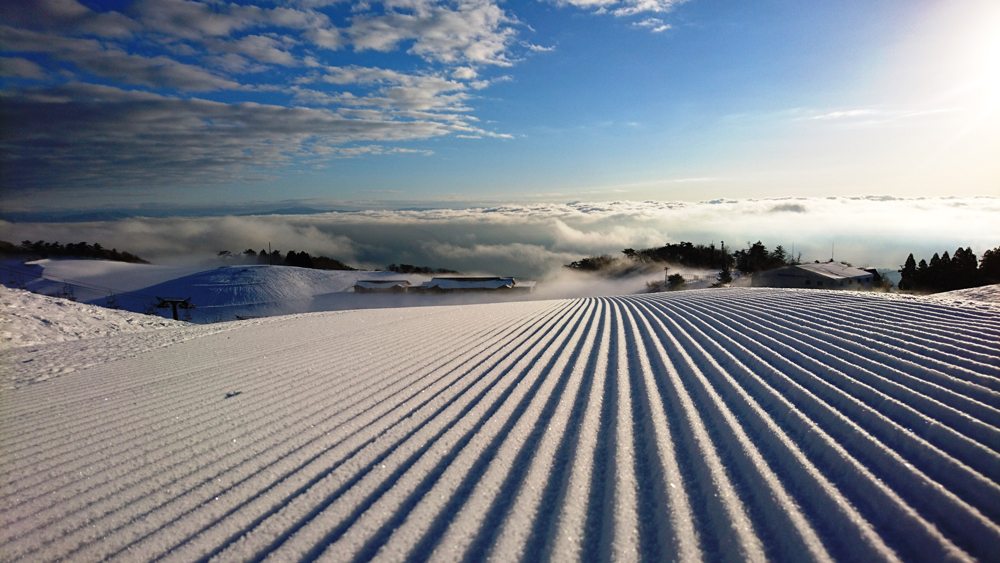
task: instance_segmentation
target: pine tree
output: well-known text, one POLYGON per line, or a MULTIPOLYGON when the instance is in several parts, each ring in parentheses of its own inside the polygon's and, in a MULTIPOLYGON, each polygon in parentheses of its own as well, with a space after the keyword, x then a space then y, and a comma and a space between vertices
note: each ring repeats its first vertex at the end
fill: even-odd
POLYGON ((989 284, 995 284, 1000 283, 1000 247, 996 247, 998 248, 985 251, 980 261, 978 270, 980 283, 989 284))
POLYGON ((916 262, 912 253, 910 253, 907 258, 904 264, 899 271, 901 278, 899 284, 899 288, 902 290, 914 290, 917 286, 917 267, 916 262))
POLYGON ((954 280, 954 285, 956 289, 961 289, 973 287, 979 285, 977 267, 979 262, 969 246, 964 249, 960 247, 955 252, 952 258, 951 263, 952 276, 954 280))
POLYGON ((714 287, 721 287, 728 284, 732 283, 733 279, 732 277, 732 273, 727 262, 720 271, 717 277, 717 282, 711 285, 714 287))

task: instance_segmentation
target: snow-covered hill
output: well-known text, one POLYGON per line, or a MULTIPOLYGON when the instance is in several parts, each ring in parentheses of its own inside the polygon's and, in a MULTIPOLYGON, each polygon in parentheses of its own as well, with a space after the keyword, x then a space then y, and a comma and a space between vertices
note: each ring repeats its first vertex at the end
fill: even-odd
POLYGON ((188 299, 196 308, 186 311, 188 320, 200 323, 234 320, 238 317, 258 317, 321 311, 424 304, 426 300, 392 297, 356 296, 349 292, 357 281, 363 279, 406 279, 415 285, 427 280, 427 276, 365 271, 330 271, 281 266, 227 266, 207 270, 114 262, 102 260, 48 259, 21 264, 13 260, 2 263, 3 282, 10 287, 21 286, 36 293, 48 295, 72 295, 77 301, 106 307, 112 305, 128 311, 171 317, 171 309, 154 309, 158 297, 188 299))
POLYGON ((393 272, 339 271, 319 270, 281 266, 272 267, 251 265, 222 267, 185 276, 144 288, 133 294, 118 296, 121 307, 132 310, 143 310, 156 301, 150 297, 189 299, 196 308, 187 312, 194 322, 233 320, 237 317, 257 317, 352 308, 346 301, 373 302, 378 300, 348 294, 357 281, 363 279, 412 279, 416 284, 429 278, 418 276, 402 276, 393 272))
POLYGON ((951 301, 965 303, 988 303, 1000 308, 1000 284, 994 284, 985 286, 934 294, 927 297, 931 299, 951 301))
POLYGON ((0 286, 0 343, 5 347, 29 346, 89 338, 111 336, 119 334, 155 329, 185 326, 186 323, 124 311, 119 311, 93 305, 81 304, 66 300, 0 286))
POLYGON ((0 260, 0 282, 9 287, 21 286, 35 293, 46 295, 54 295, 70 289, 78 301, 103 301, 113 292, 118 293, 138 290, 142 288, 201 271, 204 267, 194 266, 182 267, 145 264, 135 264, 105 260, 81 259, 42 259, 25 263, 15 259, 0 260))
POLYGON ((4 375, 20 388, 0 392, 0 560, 336 561, 523 560, 944 561, 995 560, 1000 550, 1000 312, 920 299, 843 292, 730 289, 605 298, 321 313, 147 331, 4 350, 4 375), (53 369, 89 366, 54 378, 53 369))

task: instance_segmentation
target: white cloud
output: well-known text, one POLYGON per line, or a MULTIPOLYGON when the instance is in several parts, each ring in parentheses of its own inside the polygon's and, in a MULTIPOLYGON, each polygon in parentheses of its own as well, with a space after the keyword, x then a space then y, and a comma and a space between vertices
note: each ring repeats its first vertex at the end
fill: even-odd
POLYGON ((687 2, 689 0, 549 0, 554 4, 562 6, 569 5, 584 9, 593 9, 600 13, 611 13, 617 16, 632 16, 647 13, 665 13, 671 11, 677 6, 687 2))
POLYGON ((203 60, 206 65, 216 68, 228 73, 239 74, 259 73, 267 70, 271 67, 250 61, 247 57, 234 53, 225 53, 225 54, 206 56, 203 60))
POLYGON ((31 61, 21 58, 12 58, 4 57, 0 59, 0 76, 7 77, 17 77, 33 79, 45 79, 48 75, 41 66, 31 61))
POLYGON ((191 40, 201 40, 208 37, 229 37, 235 32, 258 26, 276 19, 281 19, 278 10, 283 14, 290 11, 281 9, 268 10, 253 6, 243 6, 235 4, 207 3, 182 0, 142 0, 136 4, 134 9, 140 21, 149 29, 173 36, 191 40))
POLYGON ((377 150, 365 149, 371 141, 386 143, 448 135, 507 138, 511 135, 481 129, 472 113, 473 92, 487 88, 493 81, 480 75, 484 66, 511 65, 515 21, 494 2, 485 0, 392 0, 379 4, 354 3, 351 16, 340 15, 336 24, 320 9, 330 2, 305 0, 278 7, 207 1, 171 0, 139 0, 122 13, 96 11, 73 0, 13 1, 0 22, 0 37, 5 53, 26 55, 3 58, 2 76, 45 80, 48 86, 3 88, 5 108, 9 105, 11 126, 2 155, 6 182, 12 191, 107 185, 111 190, 139 183, 153 188, 249 179, 268 169, 306 159, 389 154, 418 149, 387 147, 377 150), (325 63, 329 49, 404 50, 413 55, 405 70, 325 63), (183 97, 189 92, 231 91, 225 104, 183 97), (261 99, 237 92, 274 92, 272 105, 253 103, 261 99))
POLYGON ((259 62, 287 66, 293 66, 299 64, 294 57, 285 47, 295 42, 287 38, 279 39, 258 35, 248 35, 234 41, 216 41, 210 43, 211 47, 217 50, 245 55, 259 62))
POLYGON ((316 45, 325 49, 336 50, 341 48, 345 45, 346 41, 339 29, 314 28, 306 31, 303 36, 316 45))
POLYGON ((476 78, 478 74, 473 68, 469 67, 460 67, 452 71, 452 77, 461 80, 471 80, 476 78))
POLYGON ((542 46, 533 44, 526 42, 522 42, 522 46, 523 46, 534 52, 550 52, 555 50, 556 48, 555 46, 547 47, 542 46))
POLYGON ((141 26, 121 13, 111 11, 98 13, 74 0, 4 0, 3 20, 16 26, 34 30, 58 32, 69 31, 106 38, 128 38, 141 26))
POLYGON ((633 27, 645 28, 650 29, 651 32, 656 33, 662 32, 671 29, 673 26, 664 23, 661 19, 655 18, 648 18, 646 19, 632 24, 633 27))
POLYGON ((612 12, 617 16, 628 16, 645 13, 663 13, 671 11, 677 6, 686 2, 688 0, 624 0, 612 12))
POLYGON ((846 110, 836 111, 810 117, 810 119, 817 120, 831 120, 866 116, 870 116, 878 113, 877 111, 869 109, 857 109, 853 110, 846 110))
POLYGON ((323 148, 359 141, 390 142, 446 135, 457 126, 426 120, 387 121, 348 117, 326 109, 275 106, 252 103, 228 104, 198 99, 187 99, 85 84, 72 84, 53 89, 4 94, 5 120, 5 182, 34 189, 99 186, 111 189, 139 186, 189 186, 227 180, 258 170, 291 163, 297 158, 324 153, 323 148))
POLYGON ((98 40, 73 38, 35 32, 0 25, 0 40, 7 51, 42 53, 73 64, 78 70, 95 74, 103 77, 116 79, 129 84, 141 85, 153 88, 174 88, 190 91, 207 91, 225 89, 244 89, 241 84, 217 75, 197 66, 181 63, 165 56, 149 57, 131 54, 114 47, 107 47, 98 40))
POLYGON ((345 32, 357 50, 393 51, 403 41, 414 41, 407 52, 429 60, 447 63, 474 63, 506 66, 511 64, 506 52, 516 32, 509 25, 516 22, 494 3, 481 0, 471 0, 464 2, 456 2, 454 8, 439 3, 422 1, 385 3, 387 10, 384 14, 364 14, 355 16, 350 27, 345 32), (408 12, 395 11, 401 7, 408 12))

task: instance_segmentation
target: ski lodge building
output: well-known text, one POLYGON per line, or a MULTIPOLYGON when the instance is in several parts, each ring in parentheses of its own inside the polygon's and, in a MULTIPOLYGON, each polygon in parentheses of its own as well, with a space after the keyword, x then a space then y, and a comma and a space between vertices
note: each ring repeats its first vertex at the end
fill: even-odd
POLYGON ((516 282, 513 277, 434 277, 429 281, 412 288, 413 291, 431 293, 488 292, 492 291, 509 292, 533 292, 535 282, 516 282))
POLYGON ((408 280, 359 280, 353 287, 355 293, 401 293, 406 292, 410 284, 408 280))
POLYGON ((794 288, 865 290, 872 290, 874 273, 835 262, 824 263, 804 264, 784 267, 757 273, 752 276, 751 287, 794 288))

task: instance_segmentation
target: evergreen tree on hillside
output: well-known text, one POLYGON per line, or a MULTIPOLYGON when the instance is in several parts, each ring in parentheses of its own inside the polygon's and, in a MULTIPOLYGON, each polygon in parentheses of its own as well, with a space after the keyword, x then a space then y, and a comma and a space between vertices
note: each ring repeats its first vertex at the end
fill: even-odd
POLYGON ((724 264, 718 275, 716 283, 712 284, 712 287, 721 287, 728 284, 732 283, 733 280, 731 271, 727 260, 724 264))
MULTIPOLYGON (((31 254, 44 258, 66 257, 71 258, 87 258, 146 264, 149 263, 138 256, 125 251, 120 251, 115 248, 108 250, 97 243, 89 246, 86 242, 70 243, 64 246, 58 242, 46 242, 42 240, 34 242, 26 240, 21 243, 18 253, 31 254)), ((6 243, 7 248, 13 248, 12 244, 6 243)))
POLYGON ((790 258, 785 250, 780 246, 776 247, 773 252, 769 252, 767 248, 760 240, 755 243, 749 244, 747 249, 736 251, 734 257, 736 265, 736 269, 746 274, 750 274, 758 272, 782 267, 789 264, 790 258))
POLYGON ((1000 283, 1000 247, 985 251, 979 265, 978 271, 980 283, 987 284, 995 284, 1000 283))
POLYGON ((918 284, 917 275, 918 277, 916 262, 912 253, 910 253, 907 258, 904 264, 899 271, 901 278, 899 284, 899 288, 902 290, 915 290, 918 284))
POLYGON ((951 266, 952 274, 956 288, 964 288, 973 287, 978 284, 979 280, 978 268, 978 259, 969 247, 964 249, 959 247, 953 256, 951 262, 951 266))
POLYGON ((289 251, 285 257, 284 264, 288 266, 292 266, 304 268, 314 268, 313 261, 307 252, 296 253, 295 251, 289 251))
POLYGON ((938 284, 936 289, 945 290, 957 289, 954 286, 954 281, 952 267, 952 261, 949 254, 946 250, 942 255, 939 265, 939 270, 937 273, 938 284))
POLYGON ((779 264, 782 266, 786 264, 790 261, 790 257, 781 245, 778 245, 769 255, 768 260, 769 264, 779 264))
POLYGON ((899 286, 901 290, 936 292, 969 288, 992 283, 1000 283, 1000 248, 985 251, 982 262, 978 260, 970 247, 959 247, 952 256, 946 251, 939 255, 935 253, 928 262, 922 259, 915 266, 913 255, 909 255, 906 262, 900 270, 901 278, 899 286))
POLYGON ((924 289, 933 289, 939 287, 942 281, 940 275, 942 268, 942 260, 938 253, 934 253, 928 264, 926 274, 922 280, 924 289))
POLYGON ((930 283, 930 267, 926 260, 922 259, 918 262, 916 279, 917 281, 917 286, 913 289, 922 290, 930 283))

